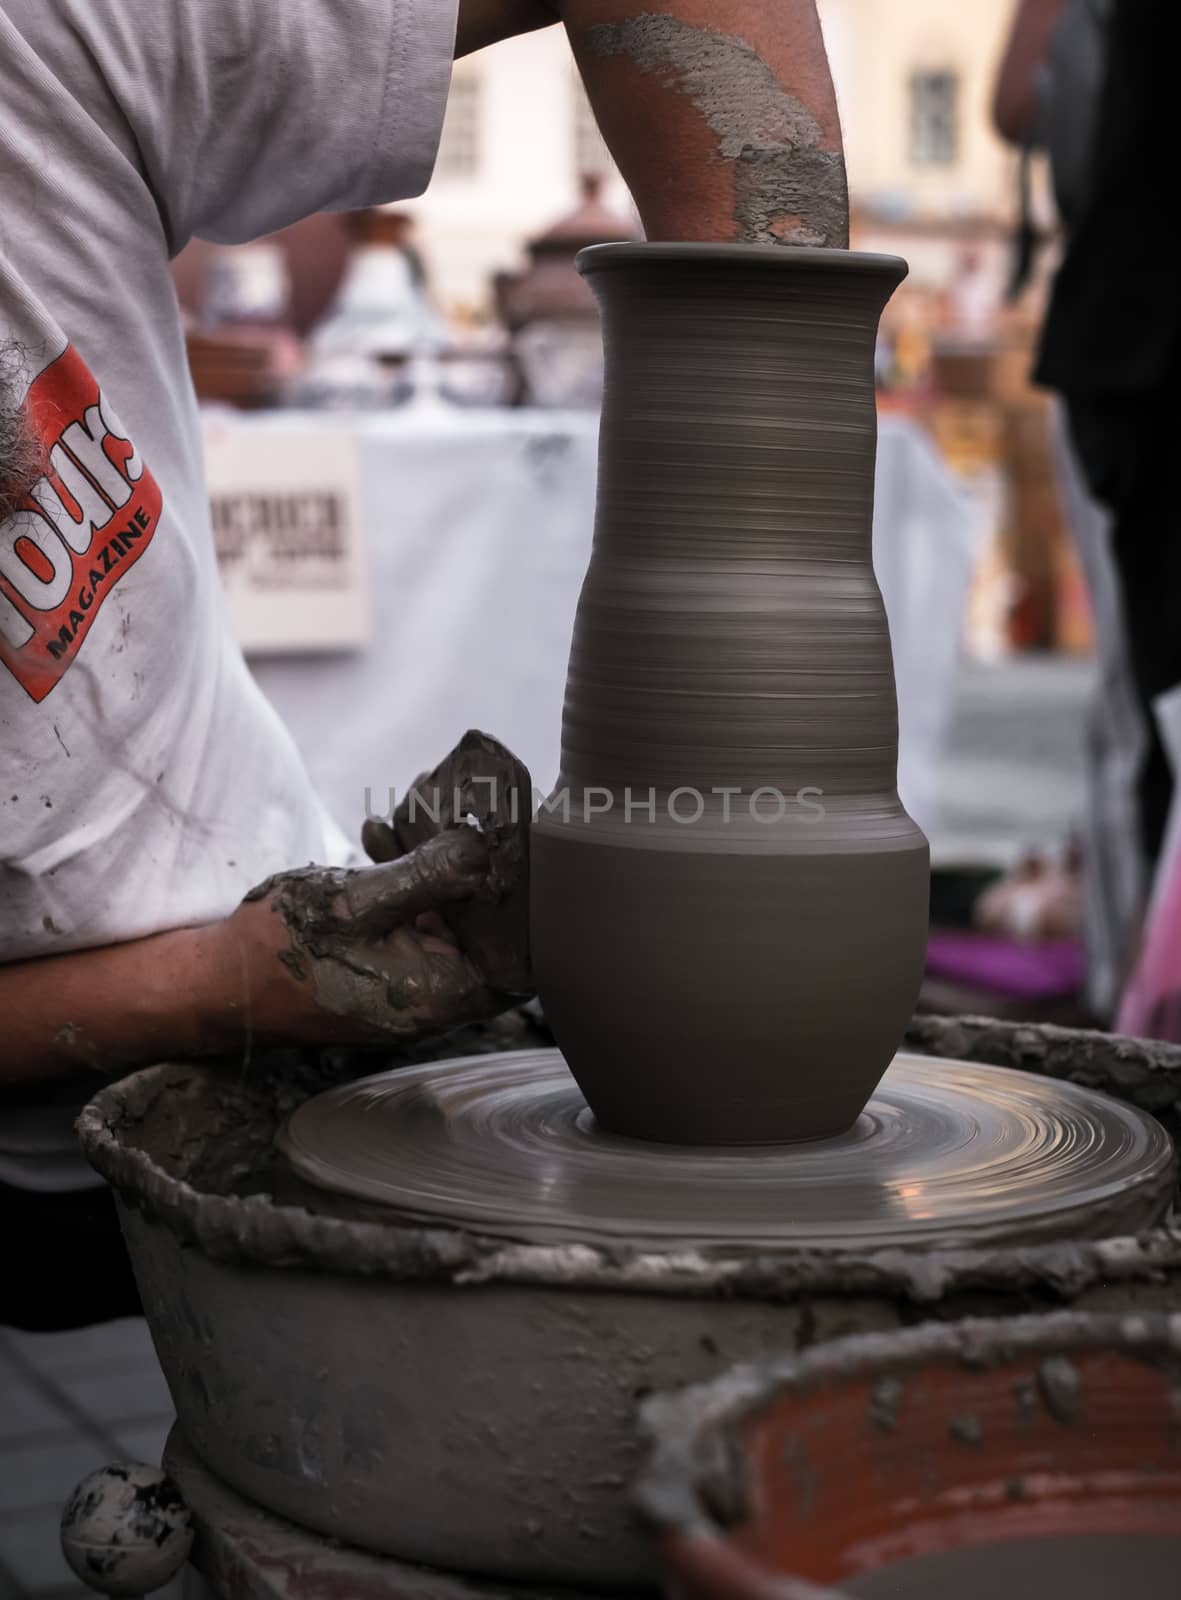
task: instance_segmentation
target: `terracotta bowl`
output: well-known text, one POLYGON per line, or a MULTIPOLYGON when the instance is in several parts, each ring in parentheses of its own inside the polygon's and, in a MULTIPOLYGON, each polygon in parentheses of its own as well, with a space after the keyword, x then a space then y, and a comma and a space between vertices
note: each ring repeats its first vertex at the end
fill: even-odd
POLYGON ((1007 1320, 970 1322, 839 1340, 795 1358, 733 1370, 713 1383, 648 1401, 643 1417, 655 1447, 636 1491, 640 1510, 654 1532, 669 1592, 682 1600, 790 1600, 825 1593, 965 1600, 979 1594, 1135 1594, 1138 1600, 1162 1600, 1181 1591, 1181 1316, 1063 1313, 1007 1320))

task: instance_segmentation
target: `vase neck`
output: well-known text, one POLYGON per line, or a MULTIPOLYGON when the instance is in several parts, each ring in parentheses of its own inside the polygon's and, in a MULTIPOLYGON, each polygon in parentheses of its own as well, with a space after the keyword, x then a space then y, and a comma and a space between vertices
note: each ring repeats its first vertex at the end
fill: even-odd
POLYGON ((885 290, 880 276, 796 269, 785 273, 707 266, 689 272, 677 261, 598 273, 591 278, 603 310, 606 363, 597 538, 625 543, 632 554, 701 554, 702 534, 726 557, 740 537, 748 556, 768 560, 807 558, 808 551, 868 556, 876 437, 873 364, 876 329, 885 290))
POLYGON ((570 663, 563 734, 563 775, 574 784, 688 786, 783 784, 813 786, 878 811, 896 808, 897 717, 887 623, 870 558, 876 422, 872 354, 878 315, 898 270, 873 270, 776 251, 699 260, 639 245, 589 275, 604 312, 606 371, 594 553, 582 593, 570 663))

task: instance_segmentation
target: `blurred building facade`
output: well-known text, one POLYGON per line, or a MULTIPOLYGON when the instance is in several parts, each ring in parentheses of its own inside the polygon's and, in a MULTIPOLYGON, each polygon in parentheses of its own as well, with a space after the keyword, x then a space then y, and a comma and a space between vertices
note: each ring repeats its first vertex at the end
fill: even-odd
POLYGON ((487 309, 494 275, 522 267, 526 241, 545 230, 577 203, 580 175, 600 172, 608 176, 607 201, 626 211, 630 203, 598 133, 562 30, 554 28, 509 41, 456 64, 434 178, 426 195, 410 204, 436 297, 449 308, 487 309))
MULTIPOLYGON (((986 230, 1011 209, 1013 158, 991 131, 988 111, 992 79, 1012 12, 1012 0, 971 0, 956 6, 941 0, 818 0, 843 120, 853 200, 874 238, 857 242, 889 245, 880 232, 896 232, 918 276, 943 277, 948 238, 972 227, 986 230)), ((485 307, 493 273, 519 266, 523 242, 571 207, 582 173, 605 172, 611 177, 604 199, 616 208, 628 202, 599 137, 562 31, 554 28, 505 43, 457 64, 435 177, 426 196, 412 204, 439 298, 450 306, 485 307)))
POLYGON ((991 130, 990 107, 993 79, 1013 11, 1013 0, 970 0, 956 6, 943 0, 820 0, 819 6, 840 107, 852 196, 859 207, 890 217, 938 220, 999 215, 1007 209, 1011 195, 1013 158, 991 130))

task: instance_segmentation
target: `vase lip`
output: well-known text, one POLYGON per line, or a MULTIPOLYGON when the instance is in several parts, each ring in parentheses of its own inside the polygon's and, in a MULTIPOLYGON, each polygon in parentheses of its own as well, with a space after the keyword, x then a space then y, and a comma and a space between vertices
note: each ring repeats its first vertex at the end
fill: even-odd
POLYGON ((826 247, 798 246, 751 242, 695 241, 622 241, 591 245, 578 252, 574 265, 585 276, 607 269, 647 262, 741 263, 766 266, 774 262, 777 270, 795 267, 821 267, 827 270, 887 278, 898 284, 908 275, 909 267, 905 259, 896 255, 826 247))

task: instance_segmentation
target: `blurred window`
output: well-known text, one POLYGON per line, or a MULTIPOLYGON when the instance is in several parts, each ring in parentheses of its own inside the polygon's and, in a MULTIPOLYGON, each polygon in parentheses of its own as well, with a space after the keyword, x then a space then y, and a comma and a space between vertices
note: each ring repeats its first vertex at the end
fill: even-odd
POLYGON ((480 164, 480 121, 482 86, 478 72, 471 66, 454 71, 441 135, 435 170, 436 176, 441 179, 471 178, 477 175, 480 164))
POLYGON ((959 75, 951 70, 913 72, 910 79, 910 162, 917 166, 954 164, 958 156, 958 119, 959 75))
POLYGON ((575 74, 573 84, 572 102, 573 108, 573 144, 576 176, 608 176, 614 172, 614 163, 595 121, 591 107, 580 79, 575 74))

